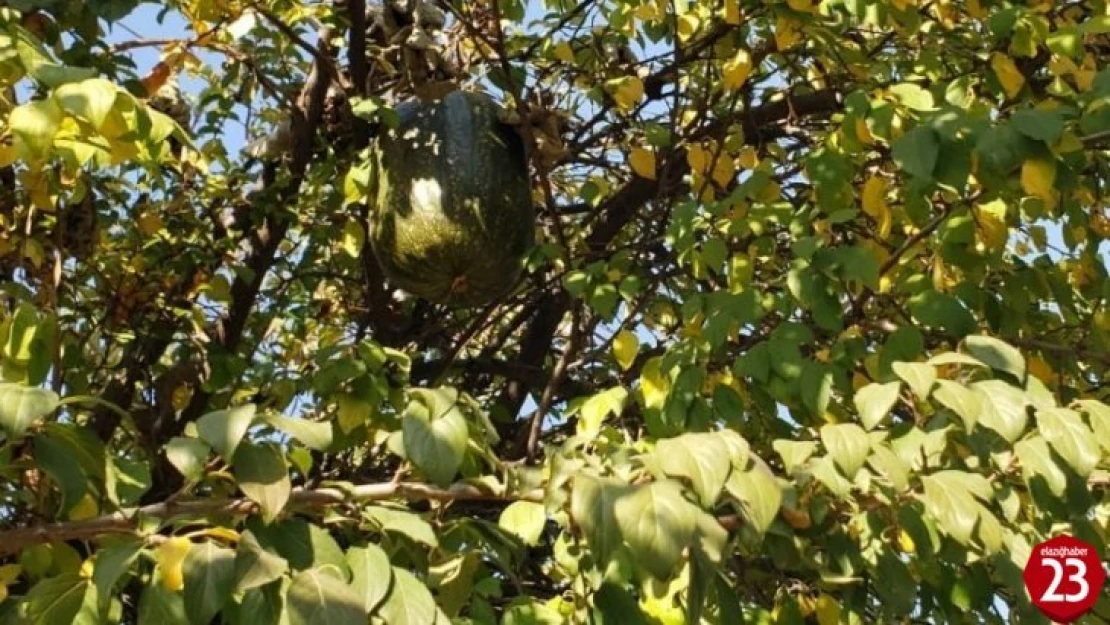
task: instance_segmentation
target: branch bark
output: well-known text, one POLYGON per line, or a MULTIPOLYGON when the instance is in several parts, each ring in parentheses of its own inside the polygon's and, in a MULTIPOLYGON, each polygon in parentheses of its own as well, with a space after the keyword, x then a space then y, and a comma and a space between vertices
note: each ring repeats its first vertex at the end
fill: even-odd
MULTIPOLYGON (((62 522, 15 529, 0 532, 0 557, 13 554, 32 545, 57 541, 90 540, 106 535, 137 533, 139 522, 155 518, 164 521, 181 517, 216 515, 244 516, 258 513, 258 505, 248 498, 227 499, 199 499, 183 501, 168 501, 124 509, 115 513, 81 521, 62 522)), ((445 488, 411 482, 388 482, 357 485, 348 489, 325 487, 314 489, 297 489, 290 495, 288 509, 312 510, 350 503, 358 503, 399 498, 411 501, 434 501, 444 503, 460 501, 480 501, 503 502, 526 501, 543 502, 543 490, 535 490, 515 496, 499 495, 481 489, 471 484, 457 483, 445 488)))

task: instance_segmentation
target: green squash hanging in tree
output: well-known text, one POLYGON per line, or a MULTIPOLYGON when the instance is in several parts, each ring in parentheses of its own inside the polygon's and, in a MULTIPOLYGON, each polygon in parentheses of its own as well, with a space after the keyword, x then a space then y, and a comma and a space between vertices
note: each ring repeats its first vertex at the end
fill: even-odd
POLYGON ((520 277, 523 256, 534 243, 535 216, 523 141, 514 129, 499 120, 500 107, 484 93, 454 91, 438 101, 405 103, 396 108, 400 123, 394 128, 385 128, 376 140, 372 155, 370 242, 385 275, 393 285, 432 302, 463 306, 481 306, 505 294, 520 277))

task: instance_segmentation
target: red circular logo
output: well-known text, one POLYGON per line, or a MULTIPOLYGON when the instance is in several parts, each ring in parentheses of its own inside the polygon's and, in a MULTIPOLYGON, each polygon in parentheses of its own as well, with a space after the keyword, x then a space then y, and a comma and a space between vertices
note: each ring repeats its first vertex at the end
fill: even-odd
POLYGON ((1023 574, 1025 584, 1032 601, 1046 616, 1059 623, 1070 623, 1092 609, 1096 602, 1106 579, 1106 573, 1095 549, 1091 544, 1063 534, 1035 546, 1023 574))

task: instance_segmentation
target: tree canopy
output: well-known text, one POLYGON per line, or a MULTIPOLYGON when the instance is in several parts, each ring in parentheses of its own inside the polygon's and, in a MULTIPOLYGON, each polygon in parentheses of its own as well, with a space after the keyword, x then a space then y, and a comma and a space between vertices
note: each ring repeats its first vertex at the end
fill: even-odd
MULTIPOLYGON (((386 0, 160 0, 8 0, 0 16, 0 623, 403 624, 1046 622, 1026 596, 1021 573, 1035 543, 1066 532, 1105 550, 1110 541, 1110 201, 1110 9, 1105 1, 999 0, 386 0), (537 233, 512 289, 486 306, 439 305, 396 289, 384 276, 366 229, 375 204, 371 146, 408 100, 433 100, 454 89, 489 93, 526 149, 537 233)), ((1110 620, 1106 593, 1093 613, 1110 620)))

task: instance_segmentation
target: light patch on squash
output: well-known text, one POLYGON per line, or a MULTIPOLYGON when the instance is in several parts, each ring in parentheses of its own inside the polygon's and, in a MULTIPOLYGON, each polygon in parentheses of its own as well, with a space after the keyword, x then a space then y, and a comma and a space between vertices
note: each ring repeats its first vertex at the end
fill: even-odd
POLYGON ((420 178, 413 180, 410 192, 410 201, 412 208, 416 211, 425 211, 429 212, 438 211, 442 205, 442 190, 438 181, 428 178, 420 178))

